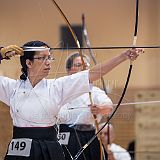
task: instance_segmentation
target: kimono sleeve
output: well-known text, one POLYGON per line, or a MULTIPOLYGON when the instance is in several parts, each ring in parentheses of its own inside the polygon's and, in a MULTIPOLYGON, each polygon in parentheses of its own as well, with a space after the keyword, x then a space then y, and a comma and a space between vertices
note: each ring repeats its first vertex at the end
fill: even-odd
POLYGON ((62 106, 67 103, 74 99, 75 98, 79 97, 81 95, 90 91, 89 76, 89 71, 87 70, 85 71, 79 72, 75 74, 73 74, 69 76, 67 76, 57 79, 57 82, 59 87, 57 88, 59 93, 60 96, 61 94, 61 99, 60 106, 62 106))
POLYGON ((17 81, 6 77, 0 76, 0 101, 4 102, 5 104, 9 105, 11 93, 12 92, 14 87, 15 87, 16 82, 17 81))
POLYGON ((113 104, 111 100, 106 94, 105 92, 97 87, 93 87, 93 91, 92 91, 94 96, 94 100, 93 98, 94 104, 99 105, 112 105, 113 104))
POLYGON ((58 117, 57 120, 58 125, 59 124, 63 124, 64 122, 64 124, 69 120, 71 119, 70 110, 69 112, 68 107, 69 103, 66 104, 61 108, 59 113, 57 117, 58 117))

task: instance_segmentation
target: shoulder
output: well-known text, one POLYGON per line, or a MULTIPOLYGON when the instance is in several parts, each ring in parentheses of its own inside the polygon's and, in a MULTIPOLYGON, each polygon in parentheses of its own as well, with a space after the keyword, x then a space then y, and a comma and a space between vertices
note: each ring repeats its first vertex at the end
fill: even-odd
POLYGON ((92 93, 96 96, 101 96, 105 97, 109 99, 108 95, 105 93, 105 91, 95 86, 93 86, 92 89, 92 93))
POLYGON ((131 160, 131 158, 127 150, 126 150, 122 147, 119 145, 113 143, 111 146, 111 151, 113 152, 116 159, 122 160, 126 159, 124 160, 131 160), (122 154, 119 154, 120 153, 122 154))
POLYGON ((8 77, 2 76, 0 76, 0 81, 8 83, 16 83, 18 81, 20 80, 16 80, 8 77))
POLYGON ((126 151, 124 148, 119 145, 118 145, 114 143, 111 145, 111 148, 113 148, 117 151, 126 151))
POLYGON ((8 93, 8 91, 11 92, 12 90, 16 88, 16 85, 17 87, 19 83, 20 85, 20 80, 17 80, 2 76, 0 76, 0 89, 3 90, 7 91, 8 93))
POLYGON ((101 89, 95 86, 92 87, 92 92, 97 93, 97 92, 100 93, 105 94, 105 92, 101 89))

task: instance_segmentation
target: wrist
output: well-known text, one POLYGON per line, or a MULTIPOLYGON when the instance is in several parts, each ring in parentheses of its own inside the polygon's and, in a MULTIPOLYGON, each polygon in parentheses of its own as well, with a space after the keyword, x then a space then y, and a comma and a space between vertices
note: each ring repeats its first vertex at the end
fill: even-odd
POLYGON ((127 51, 124 52, 120 54, 122 55, 120 55, 123 60, 125 60, 129 59, 127 52, 127 51))

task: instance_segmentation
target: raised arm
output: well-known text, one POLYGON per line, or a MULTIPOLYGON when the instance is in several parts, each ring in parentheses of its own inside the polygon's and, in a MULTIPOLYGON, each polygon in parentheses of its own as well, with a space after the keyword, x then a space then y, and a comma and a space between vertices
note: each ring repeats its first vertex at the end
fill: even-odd
POLYGON ((143 49, 139 49, 133 48, 135 49, 131 49, 124 52, 108 61, 104 61, 104 62, 99 64, 95 66, 91 69, 90 68, 89 76, 90 82, 92 82, 98 79, 102 76, 103 76, 109 72, 117 66, 128 59, 132 60, 132 61, 136 60, 136 59, 139 55, 139 53, 143 52, 143 49))

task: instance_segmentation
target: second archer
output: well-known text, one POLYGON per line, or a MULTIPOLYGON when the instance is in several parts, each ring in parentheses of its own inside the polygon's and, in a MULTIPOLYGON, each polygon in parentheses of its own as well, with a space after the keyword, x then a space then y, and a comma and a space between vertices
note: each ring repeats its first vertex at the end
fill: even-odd
MULTIPOLYGON (((88 93, 86 93, 79 97, 66 104, 61 109, 59 114, 60 126, 60 133, 59 135, 60 141, 63 145, 64 152, 65 154, 66 160, 70 160, 71 156, 75 156, 79 149, 84 145, 94 136, 96 129, 94 122, 93 115, 96 115, 99 121, 101 119, 102 115, 111 113, 113 108, 112 107, 112 102, 110 98, 105 94, 105 92, 100 89, 96 87, 92 87, 92 96, 94 105, 90 106, 90 101, 88 93)), ((99 160, 101 156, 100 145, 98 138, 97 137, 94 141, 84 152, 78 159, 79 160, 92 160, 94 159, 99 160)), ((69 75, 82 71, 83 67, 82 66, 82 62, 79 53, 75 53, 68 56, 68 57, 66 61, 66 68, 68 75, 69 75)), ((85 63, 86 69, 88 69, 90 60, 89 59, 86 55, 82 55, 85 63)))

